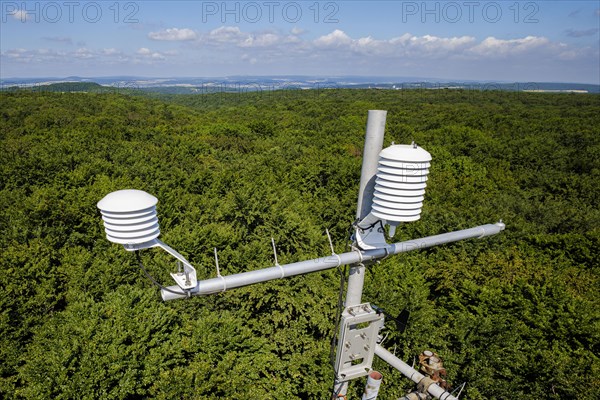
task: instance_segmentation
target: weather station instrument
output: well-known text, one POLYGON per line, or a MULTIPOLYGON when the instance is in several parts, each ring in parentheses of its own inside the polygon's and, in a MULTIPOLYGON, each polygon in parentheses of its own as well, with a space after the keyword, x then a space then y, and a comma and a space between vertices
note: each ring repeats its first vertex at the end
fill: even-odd
POLYGON ((263 282, 350 265, 344 307, 340 316, 334 367, 335 379, 332 398, 346 398, 349 381, 367 376, 363 400, 375 400, 378 395, 382 374, 372 369, 373 360, 376 355, 417 384, 417 390, 402 399, 411 400, 431 396, 443 400, 455 400, 459 397, 448 392, 440 373, 445 373, 440 359, 433 352, 423 352, 420 357, 422 374, 381 346, 380 331, 383 327, 385 315, 375 306, 362 300, 366 264, 397 254, 472 238, 482 238, 500 233, 506 226, 501 222, 391 244, 387 243, 385 226, 388 226, 388 237, 392 237, 400 222, 412 222, 420 218, 432 157, 428 152, 414 143, 389 146, 382 149, 387 111, 370 110, 368 114, 356 218, 353 228, 352 251, 339 254, 335 252, 328 232, 332 254, 316 259, 279 265, 274 241, 275 265, 262 269, 224 276, 220 272, 215 248, 217 277, 198 281, 195 268, 179 253, 158 239, 160 232, 156 208, 157 198, 141 190, 127 189, 110 193, 96 204, 101 212, 107 240, 124 246, 127 252, 159 247, 177 259, 178 271, 170 274, 177 285, 161 288, 162 300, 167 301, 201 295, 208 295, 263 282))

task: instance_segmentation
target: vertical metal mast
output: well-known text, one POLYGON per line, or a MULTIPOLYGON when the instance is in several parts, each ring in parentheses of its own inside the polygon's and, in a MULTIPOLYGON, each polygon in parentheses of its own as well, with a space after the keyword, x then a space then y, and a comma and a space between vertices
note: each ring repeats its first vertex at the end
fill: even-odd
MULTIPOLYGON (((366 135, 363 153, 363 159, 357 209, 357 220, 361 220, 367 216, 371 210, 379 155, 383 147, 383 143, 387 111, 379 110, 369 110, 366 131, 366 135)), ((346 308, 355 305, 361 304, 361 299, 364 281, 364 265, 361 263, 351 265, 348 281, 348 285, 345 303, 346 308)))
MULTIPOLYGON (((383 143, 387 111, 381 110, 369 110, 366 131, 364 147, 356 217, 358 222, 367 216, 371 210, 373 196, 379 155, 383 147, 383 143)), ((345 308, 361 304, 361 300, 364 282, 365 265, 361 262, 351 266, 349 271, 348 284, 345 302, 345 308)), ((348 381, 339 381, 337 377, 334 383, 334 397, 347 395, 348 381)), ((338 353, 342 345, 341 340, 338 344, 338 353)))
POLYGON ((369 110, 366 131, 366 135, 363 153, 363 159, 359 189, 358 201, 356 218, 360 220, 367 216, 371 210, 372 201, 374 190, 379 154, 383 147, 383 143, 387 112, 383 110, 369 110))

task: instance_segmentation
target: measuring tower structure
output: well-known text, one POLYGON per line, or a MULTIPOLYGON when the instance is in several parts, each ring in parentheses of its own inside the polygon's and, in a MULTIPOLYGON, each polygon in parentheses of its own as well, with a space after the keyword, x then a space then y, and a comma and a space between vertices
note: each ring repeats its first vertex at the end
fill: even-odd
POLYGON ((387 243, 385 226, 388 225, 388 236, 393 237, 397 226, 420 218, 431 162, 431 154, 414 143, 403 145, 391 145, 383 150, 383 143, 387 111, 370 110, 368 114, 356 216, 353 230, 351 251, 337 254, 327 231, 332 254, 320 258, 282 265, 278 264, 275 244, 272 239, 275 263, 272 267, 230 275, 221 275, 215 248, 216 277, 202 280, 197 279, 196 269, 178 252, 158 239, 160 232, 156 207, 158 199, 142 190, 126 189, 110 193, 98 202, 108 240, 124 246, 125 250, 133 252, 154 247, 162 248, 177 260, 178 271, 171 273, 176 285, 161 288, 161 296, 164 301, 214 294, 249 285, 345 266, 349 266, 344 304, 339 320, 334 367, 333 399, 346 398, 349 382, 359 378, 368 377, 363 400, 375 400, 383 376, 372 368, 374 357, 379 357, 418 385, 423 396, 430 396, 443 400, 458 400, 444 388, 391 353, 380 344, 385 315, 375 306, 362 300, 366 265, 394 255, 467 239, 480 238, 499 234, 506 226, 501 222, 395 243, 387 243))

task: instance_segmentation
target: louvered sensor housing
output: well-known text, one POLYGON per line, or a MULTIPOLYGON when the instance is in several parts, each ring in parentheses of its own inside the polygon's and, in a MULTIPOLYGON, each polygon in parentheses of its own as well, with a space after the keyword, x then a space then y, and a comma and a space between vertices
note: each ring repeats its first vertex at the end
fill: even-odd
POLYGON ((160 232, 156 208, 157 198, 141 190, 126 189, 110 193, 97 203, 97 207, 100 209, 107 239, 112 242, 123 245, 127 251, 134 251, 154 247, 160 247, 179 260, 183 266, 177 273, 170 273, 180 287, 185 290, 195 288, 197 284, 196 270, 182 255, 158 239, 160 232))
POLYGON ((389 237, 394 236, 396 228, 400 222, 409 222, 416 221, 420 218, 428 177, 431 158, 430 153, 413 143, 409 145, 393 145, 382 150, 379 154, 371 211, 357 226, 357 242, 362 249, 369 249, 387 246, 385 239, 379 223, 389 226, 389 237))
POLYGON ((411 222, 419 219, 422 207, 429 171, 431 156, 428 152, 414 144, 408 145, 393 145, 381 151, 379 158, 376 182, 372 208, 372 214, 390 226, 390 236, 394 236, 395 228, 399 222, 411 222))

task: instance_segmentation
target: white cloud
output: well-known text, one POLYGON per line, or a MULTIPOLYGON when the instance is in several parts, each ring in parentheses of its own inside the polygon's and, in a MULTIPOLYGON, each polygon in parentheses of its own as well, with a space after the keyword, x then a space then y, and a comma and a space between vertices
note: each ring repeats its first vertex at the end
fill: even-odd
POLYGON ((160 41, 188 41, 197 39, 198 36, 195 31, 187 28, 180 29, 178 28, 171 28, 155 32, 151 32, 147 35, 150 39, 160 41))
POLYGON ((86 48, 78 48, 73 54, 74 57, 81 59, 90 59, 95 57, 94 53, 90 50, 86 48))
POLYGON ((585 59, 587 57, 596 57, 596 59, 600 59, 600 52, 598 48, 594 48, 588 47, 578 48, 570 47, 565 44, 561 44, 557 48, 557 55, 558 59, 566 61, 572 61, 585 59))
POLYGON ((159 52, 153 51, 148 48, 144 47, 137 49, 136 53, 141 59, 152 60, 157 60, 161 61, 166 59, 165 52, 164 54, 159 52))
POLYGON ((411 40, 415 43, 423 46, 426 48, 438 50, 451 50, 453 51, 464 47, 472 44, 476 41, 474 37, 467 36, 444 38, 429 35, 425 35, 421 37, 412 37, 411 40))
POLYGON ((392 45, 392 49, 396 55, 401 55, 407 57, 424 58, 457 57, 464 53, 464 51, 471 47, 476 43, 476 39, 470 36, 450 37, 440 37, 431 35, 415 36, 407 33, 399 37, 390 39, 388 44, 392 45))
POLYGON ((104 48, 106 49, 102 49, 101 53, 104 55, 109 56, 119 55, 122 54, 121 52, 114 48, 104 48))
POLYGON ((207 34, 201 36, 197 42, 198 45, 217 46, 220 48, 225 48, 224 46, 229 45, 242 48, 261 48, 267 50, 272 50, 277 48, 282 44, 288 44, 299 43, 302 41, 295 36, 282 36, 278 33, 269 31, 261 32, 243 32, 239 27, 227 26, 222 26, 211 31, 207 34))
POLYGON ((244 41, 239 44, 242 47, 268 47, 277 44, 280 40, 279 36, 271 33, 265 33, 267 34, 252 35, 248 36, 244 41))
POLYGON ((297 36, 293 35, 288 35, 282 39, 283 43, 292 44, 298 44, 302 42, 302 39, 297 36))
POLYGON ((243 61, 247 61, 249 64, 254 65, 259 61, 254 57, 251 57, 251 56, 247 54, 243 54, 241 58, 243 61))
POLYGON ((386 40, 380 40, 370 36, 353 39, 343 31, 337 29, 329 34, 317 38, 313 43, 316 48, 320 48, 332 50, 336 49, 340 51, 379 56, 388 58, 413 57, 421 58, 426 56, 430 57, 433 56, 438 57, 452 55, 459 53, 470 47, 476 42, 475 38, 470 36, 452 37, 447 38, 428 35, 420 36, 416 36, 406 33, 401 36, 386 40))
POLYGON ((154 51, 143 47, 139 49, 133 54, 126 54, 121 50, 114 48, 105 48, 96 50, 84 47, 68 52, 45 48, 30 50, 20 48, 8 50, 2 53, 2 56, 17 61, 27 61, 43 63, 48 62, 64 62, 64 60, 92 61, 100 63, 105 62, 109 63, 122 62, 126 62, 135 58, 139 60, 154 61, 158 60, 161 61, 167 59, 168 52, 163 53, 154 51))
MULTIPOLYGON (((2 53, 2 57, 6 57, 14 62, 21 63, 38 63, 42 64, 44 63, 64 60, 67 55, 65 52, 46 48, 31 50, 20 48, 8 50, 2 53)), ((73 58, 76 54, 72 54, 73 58)))
POLYGON ((26 49, 20 48, 16 48, 18 49, 10 49, 2 54, 6 56, 13 59, 18 59, 23 58, 27 56, 28 52, 26 49))
POLYGON ((291 31, 292 34, 295 35, 300 35, 306 32, 306 31, 302 29, 295 26, 294 26, 291 31))
POLYGON ((203 38, 203 42, 211 44, 217 43, 218 44, 226 43, 237 44, 247 39, 249 35, 244 33, 237 27, 226 26, 222 26, 211 31, 208 35, 203 38))
POLYGON ((374 45, 377 43, 371 36, 369 36, 367 37, 360 38, 357 40, 357 44, 362 47, 364 47, 374 45))
POLYGON ((178 53, 175 51, 159 52, 143 47, 131 53, 126 53, 118 48, 89 49, 91 48, 82 47, 75 50, 65 51, 48 48, 33 49, 33 50, 21 48, 10 49, 0 53, 3 67, 7 66, 17 71, 34 66, 42 67, 44 71, 52 66, 60 66, 60 70, 64 70, 65 66, 65 59, 74 68, 73 75, 78 68, 94 66, 98 68, 118 66, 151 66, 164 63, 173 58, 178 53))
MULTIPOLYGON (((500 59, 511 60, 511 65, 516 65, 521 60, 555 62, 574 59, 588 59, 590 56, 583 53, 574 46, 552 41, 545 37, 531 36, 509 39, 489 37, 479 41, 474 37, 465 35, 448 37, 429 35, 416 36, 409 33, 388 39, 382 39, 371 36, 354 38, 341 29, 335 29, 329 33, 313 39, 272 31, 247 32, 235 26, 222 26, 199 36, 198 40, 194 41, 194 47, 199 51, 198 56, 203 58, 212 51, 222 51, 221 63, 234 66, 238 60, 260 64, 285 65, 296 65, 300 62, 311 65, 313 69, 319 71, 321 66, 336 65, 338 69, 355 73, 354 69, 364 65, 365 70, 370 65, 377 65, 389 70, 393 66, 421 65, 439 68, 443 65, 451 65, 459 63, 468 63, 480 65, 496 62, 500 59)), ((298 33, 299 29, 290 31, 298 33)))
MULTIPOLYGON (((150 47, 142 47, 126 52, 114 47, 94 49, 79 44, 76 50, 62 51, 61 37, 48 38, 57 48, 31 50, 19 48, 1 52, 3 63, 18 73, 30 64, 41 70, 48 65, 65 65, 65 59, 76 67, 102 68, 108 66, 120 67, 125 71, 129 66, 138 71, 163 65, 164 74, 202 70, 209 74, 236 74, 245 73, 276 74, 297 73, 331 75, 356 75, 376 73, 390 75, 451 77, 457 79, 466 77, 494 79, 511 76, 532 76, 538 79, 541 71, 552 71, 557 76, 564 76, 566 71, 573 76, 590 75, 589 71, 598 68, 598 49, 553 41, 543 36, 531 36, 512 38, 488 37, 480 41, 471 36, 448 37, 407 33, 391 38, 384 38, 372 36, 352 37, 343 30, 335 29, 324 35, 310 38, 296 29, 285 32, 274 30, 246 31, 234 26, 222 26, 211 31, 194 33, 196 39, 189 41, 177 50, 156 51, 150 47)), ((176 31, 164 29, 162 36, 155 32, 155 37, 185 38, 181 29, 176 31)))
POLYGON ((546 37, 528 36, 524 38, 504 40, 493 37, 489 37, 485 39, 479 44, 471 48, 470 51, 475 55, 495 58, 516 55, 525 53, 529 53, 535 50, 549 49, 561 44, 553 44, 546 37))
POLYGON ((315 40, 314 44, 320 47, 339 47, 347 45, 350 45, 353 41, 344 31, 337 29, 329 34, 320 37, 315 40))
POLYGON ((14 19, 16 19, 22 22, 24 22, 30 19, 30 15, 28 14, 26 10, 16 10, 12 15, 14 19))

